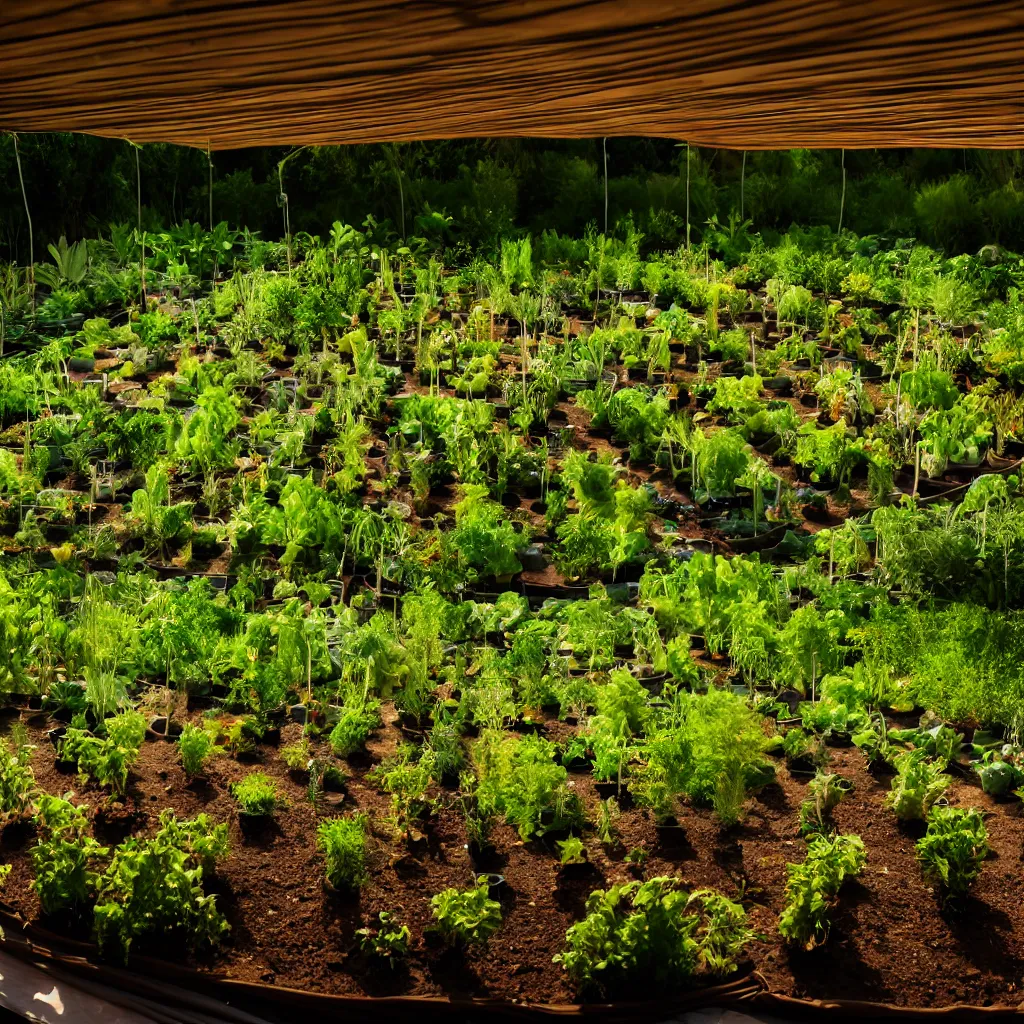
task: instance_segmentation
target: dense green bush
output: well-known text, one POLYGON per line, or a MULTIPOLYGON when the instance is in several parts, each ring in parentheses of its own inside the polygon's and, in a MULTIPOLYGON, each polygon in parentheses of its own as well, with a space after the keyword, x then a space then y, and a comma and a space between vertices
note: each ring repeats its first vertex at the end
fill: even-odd
POLYGON ((163 811, 156 835, 149 839, 130 838, 116 848, 105 872, 96 884, 95 927, 98 942, 103 951, 124 960, 136 939, 151 932, 182 934, 192 948, 216 946, 231 929, 217 907, 216 896, 205 894, 202 887, 203 875, 228 851, 227 824, 212 826, 204 814, 193 821, 179 821, 171 811, 163 811))

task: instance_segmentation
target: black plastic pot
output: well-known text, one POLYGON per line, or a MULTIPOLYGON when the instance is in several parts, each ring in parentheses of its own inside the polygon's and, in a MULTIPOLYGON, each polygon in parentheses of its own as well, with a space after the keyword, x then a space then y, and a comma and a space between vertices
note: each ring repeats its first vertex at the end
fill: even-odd
POLYGON ((541 572, 547 567, 547 559, 540 547, 536 545, 529 545, 519 554, 519 558, 524 570, 532 572, 541 572))
POLYGON ((158 740, 167 740, 174 741, 181 735, 182 727, 179 723, 172 721, 168 722, 167 716, 155 716, 148 722, 146 733, 148 738, 158 740))

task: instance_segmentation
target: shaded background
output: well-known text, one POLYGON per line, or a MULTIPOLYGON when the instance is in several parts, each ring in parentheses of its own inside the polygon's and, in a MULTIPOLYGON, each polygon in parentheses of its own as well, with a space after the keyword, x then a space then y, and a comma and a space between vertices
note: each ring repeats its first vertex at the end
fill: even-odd
MULTIPOLYGON (((407 143, 309 147, 290 158, 283 174, 293 230, 325 235, 334 219, 360 226, 369 215, 401 235, 417 234, 417 219, 432 209, 452 216, 445 238, 450 248, 488 251, 502 235, 548 229, 580 236, 589 222, 604 227, 603 140, 474 139, 407 143), (399 179, 404 197, 406 230, 402 233, 399 179)), ((783 232, 792 224, 838 226, 844 160, 848 176, 842 226, 862 234, 913 236, 946 250, 969 251, 990 243, 1024 249, 1024 161, 1020 150, 793 150, 746 153, 731 150, 690 147, 691 238, 697 241, 712 215, 724 225, 742 206, 744 217, 764 234, 783 232)), ((21 134, 18 143, 35 232, 36 256, 63 233, 70 241, 105 230, 111 222, 136 222, 136 150, 127 142, 73 134, 21 134)), ((687 147, 663 139, 611 138, 607 140, 609 229, 630 215, 649 249, 675 246, 685 237, 687 147)), ((213 218, 275 238, 283 237, 276 164, 292 149, 274 147, 213 152, 213 218)), ((152 230, 189 219, 208 225, 210 168, 203 150, 155 142, 139 150, 144 226, 152 230)), ((28 260, 27 227, 10 136, 0 137, 0 259, 28 260)))

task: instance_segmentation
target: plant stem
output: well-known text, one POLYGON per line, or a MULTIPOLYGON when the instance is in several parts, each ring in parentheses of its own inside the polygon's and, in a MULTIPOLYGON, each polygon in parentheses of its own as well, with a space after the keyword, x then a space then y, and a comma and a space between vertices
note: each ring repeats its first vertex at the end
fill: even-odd
POLYGON ((744 212, 745 206, 744 202, 745 194, 745 168, 747 155, 747 151, 744 150, 742 155, 741 174, 741 205, 740 216, 741 224, 744 219, 744 212))
POLYGON ((841 161, 842 177, 841 200, 837 235, 841 235, 845 202, 846 181, 845 160, 845 147, 842 151, 841 161))
POLYGON ((689 144, 687 141, 686 146, 686 248, 689 252, 690 246, 690 151, 689 144))
POLYGON ((607 148, 606 144, 607 140, 605 136, 602 141, 604 169, 604 233, 607 237, 608 231, 608 165, 607 148))
POLYGON ((138 241, 139 245, 138 270, 142 287, 142 312, 146 311, 150 302, 145 295, 145 234, 142 229, 142 168, 138 154, 139 147, 132 142, 135 147, 135 199, 137 210, 138 241))
POLYGON ((35 290, 33 226, 23 176, 18 145, 18 139, 17 134, 12 133, 15 156, 19 179, 29 230, 29 273, 31 310, 34 316, 35 310, 35 290))

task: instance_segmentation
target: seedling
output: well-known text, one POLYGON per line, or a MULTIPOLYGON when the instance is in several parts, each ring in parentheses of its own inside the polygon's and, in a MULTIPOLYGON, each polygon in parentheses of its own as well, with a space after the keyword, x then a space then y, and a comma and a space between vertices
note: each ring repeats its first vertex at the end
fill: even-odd
POLYGON ((450 944, 471 943, 482 944, 498 929, 502 919, 500 903, 490 898, 487 884, 481 884, 469 890, 460 890, 453 887, 435 895, 431 899, 436 931, 450 944))
POLYGON ((206 729, 189 723, 184 726, 178 741, 179 750, 184 771, 191 779, 204 775, 206 763, 215 746, 213 738, 206 729))
POLYGON ((360 814, 346 818, 334 818, 320 822, 317 831, 317 843, 325 857, 325 878, 336 889, 357 890, 366 880, 366 814, 360 814))
POLYGON ((559 852, 561 866, 580 865, 587 863, 587 850, 582 840, 575 836, 570 836, 566 839, 556 842, 559 852))
POLYGON ((411 935, 408 926, 397 921, 391 912, 380 911, 376 926, 368 925, 356 931, 360 953, 384 961, 393 969, 408 955, 411 935))
POLYGON ((935 806, 930 812, 926 834, 916 843, 916 850, 926 879, 938 888, 942 901, 962 899, 968 892, 980 873, 983 862, 989 851, 987 832, 982 815, 978 810, 935 806))
POLYGON ((241 814, 247 817, 260 818, 271 815, 282 803, 275 781, 262 772, 257 771, 250 774, 240 781, 232 784, 231 791, 239 805, 241 814))

